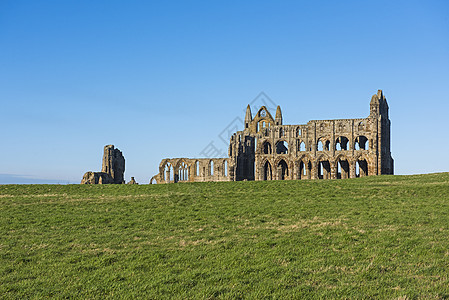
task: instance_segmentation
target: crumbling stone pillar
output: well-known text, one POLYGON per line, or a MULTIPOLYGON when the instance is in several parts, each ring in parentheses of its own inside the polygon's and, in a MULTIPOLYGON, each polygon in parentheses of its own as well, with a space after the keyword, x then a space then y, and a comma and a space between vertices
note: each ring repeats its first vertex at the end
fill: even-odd
POLYGON ((120 150, 115 148, 114 145, 106 145, 104 148, 103 162, 102 167, 102 172, 110 174, 113 179, 113 183, 118 184, 124 184, 125 182, 124 178, 125 166, 125 160, 123 155, 120 150))
POLYGON ((119 149, 115 149, 114 145, 108 145, 104 147, 104 151, 102 165, 102 172, 86 172, 83 177, 81 184, 124 184, 125 160, 122 153, 119 149))

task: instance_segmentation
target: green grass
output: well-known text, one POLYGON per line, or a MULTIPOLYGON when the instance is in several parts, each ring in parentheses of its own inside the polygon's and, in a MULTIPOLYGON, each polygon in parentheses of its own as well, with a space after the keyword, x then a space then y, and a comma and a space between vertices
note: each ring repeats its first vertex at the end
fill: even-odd
POLYGON ((344 180, 199 183, 160 185, 66 185, 0 185, 0 298, 158 298, 174 299, 197 298, 211 299, 258 298, 389 298, 434 299, 449 298, 449 173, 412 176, 383 176, 344 180))

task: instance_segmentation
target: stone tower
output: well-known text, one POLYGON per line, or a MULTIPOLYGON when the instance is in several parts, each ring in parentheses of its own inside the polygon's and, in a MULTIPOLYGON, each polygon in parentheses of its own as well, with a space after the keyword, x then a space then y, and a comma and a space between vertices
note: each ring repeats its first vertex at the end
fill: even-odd
POLYGON ((104 148, 103 160, 102 165, 102 172, 109 174, 112 178, 114 184, 124 184, 125 160, 123 155, 120 150, 115 148, 114 145, 106 145, 104 148))
POLYGON ((115 145, 107 145, 104 147, 104 151, 102 163, 102 172, 94 172, 90 171, 85 173, 81 182, 81 184, 124 184, 125 159, 121 151, 113 146, 115 145))

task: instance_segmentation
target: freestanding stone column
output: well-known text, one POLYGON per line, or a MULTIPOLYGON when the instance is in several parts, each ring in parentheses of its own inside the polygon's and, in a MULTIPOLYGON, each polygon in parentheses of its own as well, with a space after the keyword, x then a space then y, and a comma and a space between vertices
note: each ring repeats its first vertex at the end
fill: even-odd
POLYGON ((102 163, 102 172, 92 172, 90 171, 85 173, 81 182, 81 184, 124 184, 125 159, 122 153, 119 149, 115 149, 114 145, 107 145, 104 147, 104 151, 102 163))
POLYGON ((115 184, 124 184, 125 160, 123 155, 120 150, 115 148, 114 145, 107 145, 104 147, 104 151, 102 167, 102 172, 107 173, 112 177, 115 184))

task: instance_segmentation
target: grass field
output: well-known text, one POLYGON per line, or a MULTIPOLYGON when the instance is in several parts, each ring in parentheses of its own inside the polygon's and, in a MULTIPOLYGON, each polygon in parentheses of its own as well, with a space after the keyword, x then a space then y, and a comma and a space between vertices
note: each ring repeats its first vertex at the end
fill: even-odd
POLYGON ((412 176, 383 176, 341 180, 198 183, 162 185, 0 185, 0 298, 161 298, 172 299, 203 298, 207 299, 262 298, 339 298, 436 299, 449 298, 449 173, 412 176))

